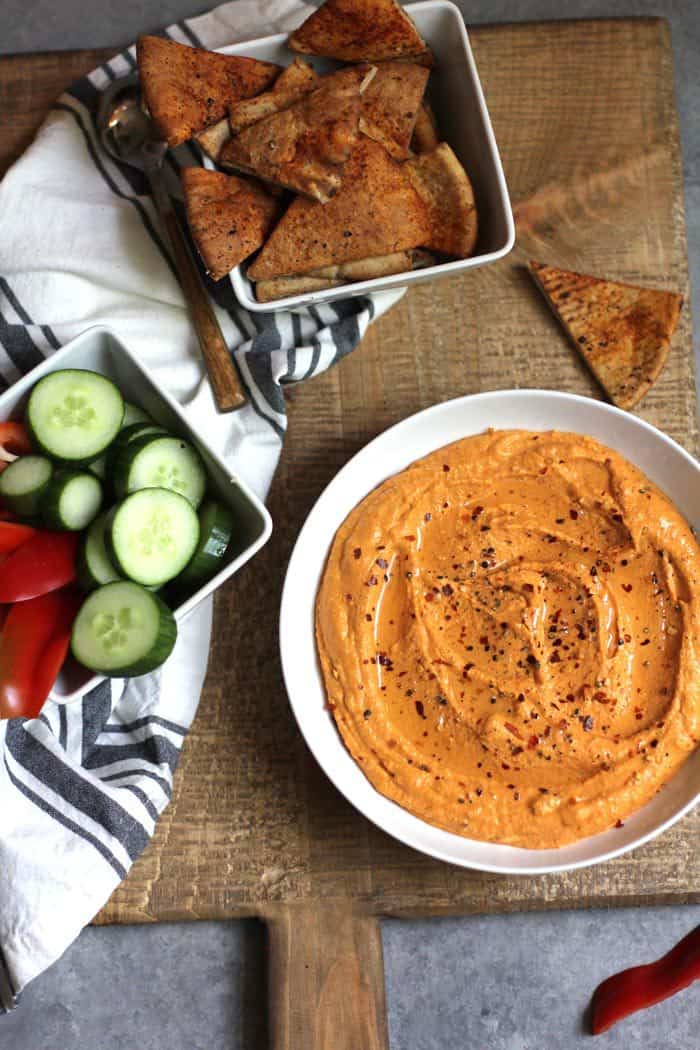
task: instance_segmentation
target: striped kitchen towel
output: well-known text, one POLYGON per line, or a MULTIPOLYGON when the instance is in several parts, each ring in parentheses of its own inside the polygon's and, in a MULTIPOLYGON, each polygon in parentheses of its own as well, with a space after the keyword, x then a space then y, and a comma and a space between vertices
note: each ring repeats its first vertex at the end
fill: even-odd
MULTIPOLYGON (((141 175, 109 158, 100 147, 94 117, 100 94, 115 78, 134 72, 133 46, 91 73, 58 100, 33 144, 0 183, 0 391, 86 327, 108 324, 185 406, 195 426, 262 498, 266 494, 278 460, 286 426, 284 387, 320 373, 358 345, 371 320, 394 304, 401 291, 291 313, 248 314, 236 303, 229 281, 209 285, 223 331, 238 364, 250 403, 236 414, 218 416, 159 222, 141 175)), ((210 601, 185 621, 173 656, 159 672, 127 682, 103 683, 81 701, 64 707, 48 701, 38 719, 0 721, 0 1003, 10 1010, 24 986, 59 957, 110 896, 147 843, 169 798, 181 746, 195 713, 206 668, 211 622, 210 601)), ((170 27, 165 34, 178 41, 212 48, 295 27, 310 9, 296 0, 235 0, 203 16, 170 27)), ((192 145, 179 147, 171 163, 172 190, 178 192, 178 167, 200 161, 192 145)))

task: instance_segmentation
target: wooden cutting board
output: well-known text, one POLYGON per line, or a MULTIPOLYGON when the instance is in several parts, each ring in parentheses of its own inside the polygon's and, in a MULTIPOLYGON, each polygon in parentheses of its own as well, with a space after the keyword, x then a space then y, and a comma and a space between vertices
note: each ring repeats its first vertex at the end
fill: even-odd
MULTIPOLYGON (((609 20, 475 28, 472 41, 516 213, 519 246, 504 262, 457 278, 416 287, 372 329, 359 349, 331 372, 289 391, 289 432, 269 503, 276 530, 267 548, 217 595, 211 665, 197 718, 184 749, 171 804, 158 825, 154 840, 97 920, 105 923, 263 915, 270 925, 273 1031, 276 1047, 290 1047, 314 1025, 314 1046, 375 1048, 385 1045, 380 941, 373 915, 457 913, 700 900, 700 810, 641 850, 590 870, 536 878, 506 878, 461 870, 420 856, 373 827, 343 800, 315 765, 297 730, 287 703, 278 660, 277 617, 285 565, 304 518, 324 486, 353 453, 385 428, 417 410, 457 395, 504 387, 547 387, 601 397, 522 268, 529 256, 603 275, 681 291, 686 300, 669 363, 639 412, 696 454, 697 432, 681 164, 669 28, 663 20, 609 20)), ((101 51, 0 59, 0 164, 7 163, 25 147, 52 100, 65 85, 108 55, 101 51)))

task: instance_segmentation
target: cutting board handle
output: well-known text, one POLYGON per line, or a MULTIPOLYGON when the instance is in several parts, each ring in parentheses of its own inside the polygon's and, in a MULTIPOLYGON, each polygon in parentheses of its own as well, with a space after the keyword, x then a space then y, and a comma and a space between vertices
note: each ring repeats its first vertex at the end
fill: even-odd
POLYGON ((322 904, 286 904, 266 911, 269 942, 269 964, 270 1050, 388 1050, 388 1044, 381 935, 377 920, 345 904, 337 906, 330 902, 322 904))

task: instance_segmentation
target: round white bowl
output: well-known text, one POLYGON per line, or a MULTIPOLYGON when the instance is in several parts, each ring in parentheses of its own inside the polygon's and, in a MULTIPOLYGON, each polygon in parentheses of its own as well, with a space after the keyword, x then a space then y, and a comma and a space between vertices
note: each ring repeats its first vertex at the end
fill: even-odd
POLYGON ((556 849, 532 850, 473 840, 437 828, 414 816, 377 792, 348 753, 325 705, 325 692, 315 646, 314 613, 316 594, 334 534, 352 508, 376 486, 417 459, 445 445, 491 427, 498 429, 562 430, 590 435, 628 458, 664 490, 693 527, 700 530, 700 464, 671 439, 639 418, 597 400, 549 391, 517 390, 487 393, 459 398, 425 410, 388 429, 353 457, 324 490, 304 524, 289 563, 281 605, 280 638, 283 673, 293 711, 311 752, 332 782, 357 809, 386 832, 423 853, 457 865, 496 873, 529 875, 576 869, 608 860, 649 841, 675 823, 700 800, 700 750, 687 761, 679 773, 648 804, 625 821, 625 825, 556 849))

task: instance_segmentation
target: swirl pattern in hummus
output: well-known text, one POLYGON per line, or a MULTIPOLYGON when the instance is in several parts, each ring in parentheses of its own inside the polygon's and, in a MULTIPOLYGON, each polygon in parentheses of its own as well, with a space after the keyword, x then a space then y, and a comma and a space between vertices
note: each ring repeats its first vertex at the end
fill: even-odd
POLYGON ((556 432, 500 431, 469 438, 435 452, 379 486, 352 511, 335 536, 317 600, 317 641, 330 708, 348 749, 377 790, 430 823, 469 837, 532 848, 552 848, 615 826, 648 801, 692 753, 700 739, 700 550, 688 525, 666 497, 636 467, 591 438, 556 432))

